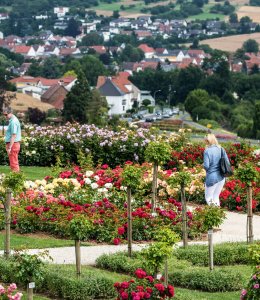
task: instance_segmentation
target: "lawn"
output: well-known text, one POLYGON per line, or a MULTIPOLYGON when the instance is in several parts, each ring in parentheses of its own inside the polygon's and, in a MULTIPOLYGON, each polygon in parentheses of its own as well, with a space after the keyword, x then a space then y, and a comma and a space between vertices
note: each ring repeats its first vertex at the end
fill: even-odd
MULTIPOLYGON (((20 166, 21 170, 25 175, 26 180, 30 180, 43 179, 45 176, 52 175, 52 168, 50 167, 38 167, 24 166, 20 166)), ((9 166, 0 166, 0 174, 2 173, 7 174, 11 171, 10 170, 9 166)))
POLYGON ((203 6, 203 13, 197 15, 191 16, 186 19, 191 20, 201 20, 214 19, 219 18, 219 20, 224 20, 225 17, 227 17, 223 14, 210 13, 210 10, 213 5, 215 5, 215 3, 210 3, 208 4, 203 6))
MULTIPOLYGON (((11 236, 11 249, 19 250, 20 249, 39 249, 50 248, 63 247, 74 246, 74 241, 72 240, 58 239, 54 237, 42 234, 42 233, 38 235, 36 233, 35 235, 31 234, 23 235, 12 233, 11 236)), ((4 240, 5 234, 3 230, 1 233, 0 231, 0 250, 4 250, 4 240)), ((90 244, 88 243, 84 243, 83 241, 82 246, 86 246, 90 244)))

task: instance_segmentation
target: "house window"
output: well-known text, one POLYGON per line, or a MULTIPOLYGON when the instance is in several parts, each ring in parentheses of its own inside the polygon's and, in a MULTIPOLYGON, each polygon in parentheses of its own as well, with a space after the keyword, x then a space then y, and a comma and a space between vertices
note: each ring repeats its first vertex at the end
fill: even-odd
POLYGON ((123 111, 125 111, 125 106, 123 106, 123 111))
POLYGON ((126 99, 122 100, 122 105, 126 105, 126 100, 124 100, 126 99))

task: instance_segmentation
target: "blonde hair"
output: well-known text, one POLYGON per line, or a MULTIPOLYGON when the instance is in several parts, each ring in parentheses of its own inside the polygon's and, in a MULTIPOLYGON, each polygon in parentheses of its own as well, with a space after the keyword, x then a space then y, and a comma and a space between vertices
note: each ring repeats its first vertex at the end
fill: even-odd
POLYGON ((205 136, 205 140, 206 142, 209 146, 214 145, 220 146, 215 135, 211 133, 210 133, 205 136))

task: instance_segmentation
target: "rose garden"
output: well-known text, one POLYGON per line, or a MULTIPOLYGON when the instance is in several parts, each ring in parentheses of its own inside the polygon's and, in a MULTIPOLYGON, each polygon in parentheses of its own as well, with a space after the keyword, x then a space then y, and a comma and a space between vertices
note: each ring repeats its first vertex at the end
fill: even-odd
MULTIPOLYGON (((185 129, 177 133, 161 132, 155 129, 133 127, 112 129, 105 128, 101 129, 91 125, 66 125, 58 127, 26 127, 19 157, 22 166, 51 167, 50 174, 31 181, 21 173, 1 175, 0 196, 3 203, 0 215, 0 228, 3 234, 10 224, 12 237, 15 233, 25 237, 43 234, 61 241, 75 241, 76 266, 55 265, 38 255, 29 255, 26 250, 16 247, 17 251, 10 253, 5 244, 5 256, 0 256, 0 299, 18 299, 22 297, 16 290, 16 283, 20 291, 30 282, 35 282, 34 292, 41 293, 53 299, 228 299, 260 299, 259 279, 260 275, 260 244, 250 236, 250 206, 254 215, 260 213, 260 187, 259 182, 260 160, 260 149, 249 144, 228 142, 224 144, 235 174, 228 178, 220 197, 221 208, 206 206, 204 198, 204 181, 205 173, 202 165, 204 144, 193 142, 185 129), (217 228, 224 221, 227 210, 248 215, 249 231, 243 242, 214 245, 214 256, 211 261, 207 245, 192 245, 197 241, 207 241, 207 233, 217 228), (127 245, 128 252, 99 256, 94 267, 80 265, 80 248, 94 244, 127 245), (9 223, 6 202, 12 190, 9 223), (132 246, 137 243, 146 244, 141 251, 133 251, 132 246)), ((8 161, 3 140, 0 141, 0 165, 6 165, 8 161)), ((45 251, 41 256, 49 257, 45 251)), ((32 297, 28 288, 28 299, 32 297)))

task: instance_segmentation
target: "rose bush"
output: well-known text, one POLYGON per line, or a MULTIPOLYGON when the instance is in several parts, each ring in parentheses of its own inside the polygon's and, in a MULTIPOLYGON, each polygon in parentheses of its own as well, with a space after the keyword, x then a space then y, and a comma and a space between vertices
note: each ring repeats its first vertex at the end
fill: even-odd
POLYGON ((5 287, 1 285, 0 286, 0 300, 20 300, 24 294, 17 292, 16 293, 17 287, 15 283, 11 283, 9 286, 5 287))
POLYGON ((136 279, 132 279, 121 283, 117 282, 113 285, 117 291, 118 295, 117 299, 119 300, 130 299, 134 300, 149 299, 169 299, 174 297, 174 288, 171 284, 165 287, 161 281, 153 278, 152 276, 147 275, 145 271, 141 269, 137 269, 135 272, 136 279))

